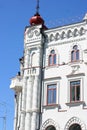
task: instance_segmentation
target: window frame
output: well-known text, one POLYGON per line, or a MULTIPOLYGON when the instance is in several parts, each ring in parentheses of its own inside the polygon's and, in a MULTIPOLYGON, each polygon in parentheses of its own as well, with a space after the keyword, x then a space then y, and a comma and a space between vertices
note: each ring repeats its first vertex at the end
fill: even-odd
POLYGON ((67 95, 67 101, 66 105, 67 105, 71 106, 75 104, 75 105, 78 104, 83 104, 84 102, 84 78, 85 74, 83 73, 78 73, 80 74, 75 74, 71 75, 73 74, 67 75, 68 80, 68 84, 67 95), (80 100, 75 102, 70 102, 70 82, 73 81, 78 81, 76 80, 80 80, 80 100))
POLYGON ((47 105, 53 105, 56 104, 56 100, 57 100, 57 84, 49 84, 49 85, 47 85, 47 105), (48 93, 53 94, 51 96, 49 95, 49 97, 48 97, 48 93), (55 95, 56 97, 54 97, 54 93, 56 92, 56 95, 55 95), (51 99, 49 99, 49 101, 48 101, 48 98, 51 98, 51 99), (48 88, 48 87, 52 87, 52 88, 48 88), (53 87, 52 86, 53 86, 53 87), (55 100, 55 101, 54 101, 55 100))
POLYGON ((79 102, 80 101, 81 93, 82 92, 79 92, 79 96, 80 94, 78 101, 77 98, 78 98, 77 91, 77 87, 79 86, 79 91, 82 91, 81 90, 81 81, 79 80, 75 80, 77 81, 70 81, 70 102, 79 102), (79 82, 79 85, 77 84, 71 85, 71 82, 76 83, 74 82, 79 82), (73 87, 74 89, 74 100, 72 99, 73 97, 72 92, 73 94, 72 89, 73 87))
POLYGON ((42 89, 42 96, 43 108, 46 108, 44 109, 51 107, 49 108, 54 107, 58 107, 59 101, 59 95, 60 91, 59 93, 60 87, 60 83, 61 77, 53 77, 55 78, 50 78, 44 79, 44 81, 42 89), (56 84, 56 103, 54 104, 49 104, 48 106, 47 101, 47 86, 52 84, 56 84))

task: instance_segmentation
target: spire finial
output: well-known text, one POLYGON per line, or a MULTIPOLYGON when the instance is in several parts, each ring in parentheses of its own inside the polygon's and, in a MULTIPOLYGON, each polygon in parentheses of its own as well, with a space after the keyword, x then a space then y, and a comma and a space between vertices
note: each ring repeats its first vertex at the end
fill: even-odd
POLYGON ((39 0, 37 0, 36 12, 37 13, 39 13, 39 0))

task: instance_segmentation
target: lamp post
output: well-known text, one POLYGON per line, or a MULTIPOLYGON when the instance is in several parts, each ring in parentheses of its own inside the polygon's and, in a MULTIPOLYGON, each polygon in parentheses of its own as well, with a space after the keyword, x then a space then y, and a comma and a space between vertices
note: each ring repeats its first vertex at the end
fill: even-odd
POLYGON ((6 104, 4 103, 0 103, 0 105, 2 105, 5 109, 4 114, 5 115, 0 117, 1 118, 2 118, 4 123, 3 130, 6 130, 6 112, 7 114, 6 104))

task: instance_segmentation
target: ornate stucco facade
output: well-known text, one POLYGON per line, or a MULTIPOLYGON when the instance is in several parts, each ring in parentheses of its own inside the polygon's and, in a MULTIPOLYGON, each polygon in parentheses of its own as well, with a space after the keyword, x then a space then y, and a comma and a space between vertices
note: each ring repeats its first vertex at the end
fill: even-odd
POLYGON ((87 130, 87 17, 85 16, 83 20, 77 23, 49 29, 46 28, 44 29, 42 24, 28 26, 25 28, 24 39, 24 53, 22 58, 20 58, 20 72, 16 77, 12 78, 10 88, 15 91, 15 109, 14 126, 14 130, 87 130))

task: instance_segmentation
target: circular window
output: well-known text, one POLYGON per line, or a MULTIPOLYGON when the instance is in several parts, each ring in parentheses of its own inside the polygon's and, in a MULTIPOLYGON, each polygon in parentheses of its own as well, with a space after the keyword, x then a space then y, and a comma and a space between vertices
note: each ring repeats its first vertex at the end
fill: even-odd
POLYGON ((78 124, 74 124, 70 126, 69 130, 81 130, 81 126, 78 124))
POLYGON ((49 126, 45 129, 48 130, 56 130, 54 126, 49 126))

